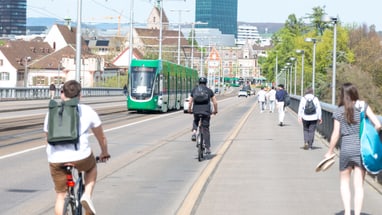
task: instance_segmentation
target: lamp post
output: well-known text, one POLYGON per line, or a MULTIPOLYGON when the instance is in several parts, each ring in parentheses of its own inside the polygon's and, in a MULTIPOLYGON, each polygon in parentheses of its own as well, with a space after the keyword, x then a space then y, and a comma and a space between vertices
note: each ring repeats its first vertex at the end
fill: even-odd
POLYGON ((313 44, 313 55, 312 72, 312 87, 314 93, 315 91, 315 61, 316 47, 317 39, 315 38, 306 38, 305 41, 308 42, 312 42, 313 44))
POLYGON ((275 77, 276 81, 275 79, 276 85, 277 87, 278 85, 278 55, 276 51, 276 55, 275 70, 275 74, 276 74, 275 76, 276 78, 275 77))
POLYGON ((336 53, 337 55, 336 49, 337 31, 337 24, 338 18, 334 17, 324 16, 322 17, 322 21, 327 22, 332 22, 334 26, 333 31, 333 57, 332 68, 333 72, 332 77, 332 105, 336 104, 335 103, 336 91, 336 53))
POLYGON ((295 57, 291 57, 290 59, 292 62, 293 63, 294 61, 294 71, 295 69, 294 74, 294 88, 293 86, 294 91, 294 95, 296 95, 296 87, 297 75, 296 77, 297 69, 297 59, 295 57))
POLYGON ((304 56, 305 54, 304 50, 296 50, 296 54, 297 53, 302 55, 301 73, 301 96, 305 95, 303 94, 304 86, 304 56))
POLYGON ((81 30, 82 10, 82 0, 78 0, 77 13, 77 19, 76 38, 76 81, 80 82, 81 63, 81 30))
POLYGON ((160 23, 159 30, 160 28, 159 37, 159 54, 158 59, 161 60, 162 58, 162 42, 163 32, 162 34, 163 26, 163 5, 162 1, 164 0, 157 0, 159 1, 160 13, 160 23))
POLYGON ((178 12, 179 14, 178 32, 178 47, 177 64, 180 65, 180 44, 181 46, 180 42, 181 40, 180 41, 181 36, 180 38, 181 32, 181 13, 184 12, 188 12, 191 10, 184 10, 178 9, 180 10, 173 10, 173 9, 169 11, 174 12, 178 12))
POLYGON ((194 48, 195 32, 195 25, 198 24, 198 25, 201 24, 206 24, 204 25, 208 24, 207 22, 203 22, 197 21, 198 22, 193 22, 192 25, 192 33, 191 37, 192 41, 191 44, 192 42, 191 48, 192 46, 191 51, 191 67, 193 70, 194 62, 193 64, 194 58, 194 48))
POLYGON ((133 28, 134 12, 133 14, 134 10, 134 0, 130 0, 130 28, 129 33, 130 31, 129 40, 129 67, 131 64, 133 52, 133 28))
POLYGON ((285 68, 287 72, 286 73, 286 86, 285 86, 287 90, 288 93, 290 93, 290 71, 291 63, 289 62, 287 62, 285 67, 283 68, 285 68))
POLYGON ((31 61, 31 57, 29 56, 25 57, 24 58, 24 62, 25 66, 24 73, 24 87, 28 87, 28 62, 31 61))

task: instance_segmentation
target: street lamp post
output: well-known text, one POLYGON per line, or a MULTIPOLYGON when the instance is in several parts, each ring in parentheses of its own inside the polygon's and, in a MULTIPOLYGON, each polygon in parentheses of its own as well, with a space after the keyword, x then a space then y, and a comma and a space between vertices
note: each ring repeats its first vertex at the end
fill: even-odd
POLYGON ((82 11, 82 0, 78 0, 77 13, 77 19, 76 38, 76 81, 80 82, 81 63, 81 31, 82 11))
POLYGON ((278 85, 278 55, 276 51, 276 55, 275 70, 275 74, 276 74, 275 76, 276 78, 275 77, 276 81, 275 79, 276 85, 277 87, 278 85))
POLYGON ((193 64, 194 58, 194 48, 195 32, 195 25, 198 24, 198 25, 201 24, 206 24, 204 25, 208 24, 207 22, 203 22, 197 21, 198 22, 193 22, 192 24, 192 28, 191 32, 192 30, 191 34, 192 33, 191 37, 192 41, 191 44, 192 42, 191 47, 191 67, 193 70, 194 62, 193 64))
POLYGON ((162 45, 163 31, 162 33, 163 29, 163 5, 162 1, 164 0, 159 0, 160 14, 160 23, 159 30, 160 28, 159 37, 159 54, 158 59, 161 60, 162 58, 162 45))
POLYGON ((181 43, 180 44, 181 39, 180 41, 181 35, 181 13, 184 12, 188 12, 191 10, 183 10, 179 9, 181 10, 169 10, 173 12, 178 12, 179 14, 178 32, 178 47, 177 64, 180 65, 180 49, 181 43))
POLYGON ((337 34, 337 24, 338 18, 334 17, 324 16, 323 18, 322 16, 322 21, 327 22, 332 22, 334 26, 333 31, 333 57, 332 68, 333 72, 332 77, 332 105, 336 104, 335 103, 336 91, 336 56, 337 54, 336 50, 337 34))
POLYGON ((291 63, 289 62, 287 62, 285 67, 284 67, 286 70, 286 82, 285 86, 287 90, 288 93, 290 93, 290 71, 291 63))
POLYGON ((130 31, 129 40, 129 67, 131 64, 133 52, 133 28, 134 12, 133 14, 134 10, 134 0, 131 0, 130 3, 130 28, 129 33, 130 31))
POLYGON ((304 86, 304 56, 305 54, 304 50, 296 50, 296 54, 297 53, 302 55, 301 73, 301 96, 305 95, 303 94, 304 86))
POLYGON ((294 74, 294 88, 293 86, 294 91, 294 95, 296 95, 296 81, 297 77, 296 79, 297 65, 297 59, 295 57, 291 57, 290 59, 292 62, 293 63, 294 61, 294 71, 295 69, 294 74))
POLYGON ((312 87, 314 94, 315 92, 315 63, 316 47, 317 39, 315 38, 306 38, 305 41, 308 42, 312 42, 313 44, 313 55, 312 72, 312 87))
POLYGON ((28 62, 31 61, 31 57, 29 56, 25 57, 24 58, 24 62, 25 66, 24 73, 24 87, 28 87, 28 62))

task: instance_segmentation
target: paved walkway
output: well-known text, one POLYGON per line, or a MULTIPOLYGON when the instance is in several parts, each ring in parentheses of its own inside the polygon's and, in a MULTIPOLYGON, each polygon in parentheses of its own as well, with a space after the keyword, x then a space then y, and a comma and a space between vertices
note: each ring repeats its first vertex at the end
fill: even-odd
MULTIPOLYGON (((277 125, 277 113, 271 113, 267 112, 261 113, 257 107, 239 133, 210 179, 199 201, 198 207, 194 209, 194 214, 201 215, 230 215, 234 214, 247 215, 259 214, 276 215, 314 215, 343 214, 343 210, 339 187, 339 175, 338 158, 333 166, 325 172, 315 172, 315 167, 321 160, 327 149, 327 142, 316 135, 316 137, 313 150, 302 150, 303 140, 302 126, 298 123, 295 113, 287 112, 285 119, 285 126, 281 127, 277 125)), ((365 183, 365 192, 363 214, 382 214, 380 205, 382 201, 382 195, 367 183, 365 183)))

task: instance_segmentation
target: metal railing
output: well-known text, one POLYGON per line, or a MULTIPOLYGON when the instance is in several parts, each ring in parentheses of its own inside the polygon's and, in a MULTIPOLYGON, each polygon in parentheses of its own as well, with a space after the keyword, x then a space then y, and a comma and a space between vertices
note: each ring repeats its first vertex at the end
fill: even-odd
MULTIPOLYGON (((46 99, 50 98, 50 91, 48 87, 37 87, 33 88, 21 87, 16 88, 0 88, 0 101, 19 100, 27 100, 46 99)), ((81 92, 83 97, 109 96, 116 96, 123 95, 123 89, 119 88, 82 88, 81 92)), ((60 94, 59 89, 56 89, 55 96, 57 98, 60 94)))

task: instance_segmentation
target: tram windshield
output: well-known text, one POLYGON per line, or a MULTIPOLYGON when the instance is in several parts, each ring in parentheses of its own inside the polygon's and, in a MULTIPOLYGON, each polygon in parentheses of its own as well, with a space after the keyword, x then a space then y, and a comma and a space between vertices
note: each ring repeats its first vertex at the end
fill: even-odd
POLYGON ((136 98, 139 99, 146 99, 150 97, 151 97, 154 85, 154 83, 156 72, 156 68, 150 67, 132 67, 131 70, 131 80, 130 88, 131 96, 136 98))

